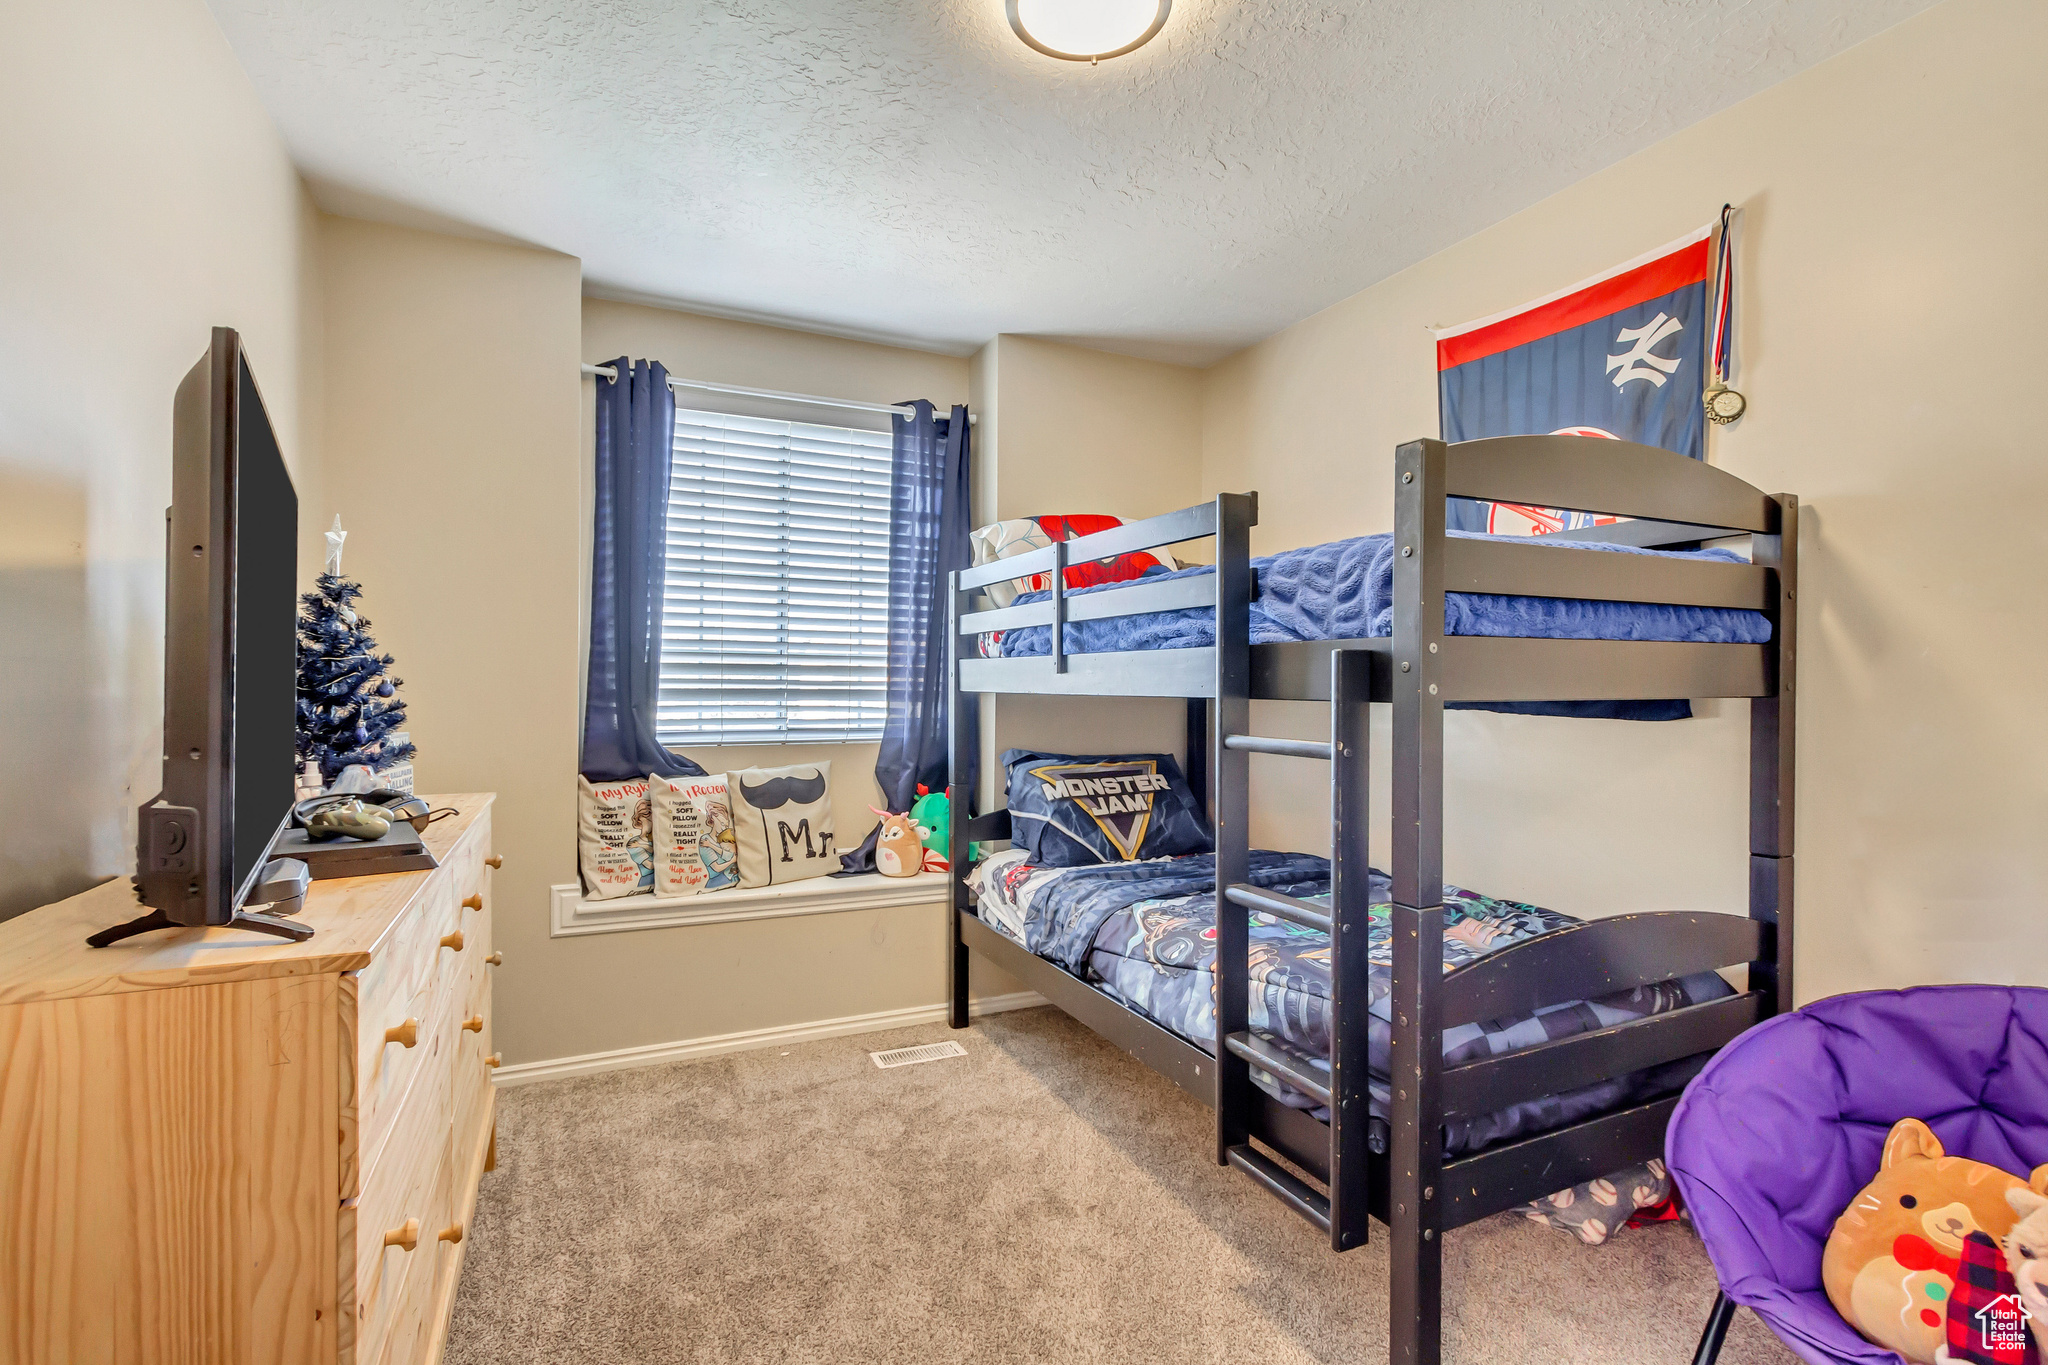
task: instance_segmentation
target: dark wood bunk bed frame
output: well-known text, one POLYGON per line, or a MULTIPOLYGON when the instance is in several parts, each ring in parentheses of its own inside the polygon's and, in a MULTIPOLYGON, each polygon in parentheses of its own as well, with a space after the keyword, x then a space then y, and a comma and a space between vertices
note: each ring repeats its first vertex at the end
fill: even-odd
MULTIPOLYGON (((1675 1093, 1446 1161, 1439 1134, 1445 1116, 1482 1113, 1647 1067, 1691 1059, 1694 1071, 1743 1029, 1792 1006, 1793 765, 1798 503, 1673 452, 1589 437, 1539 436, 1404 444, 1397 450, 1393 637, 1251 646, 1249 538, 1257 496, 1238 494, 951 575, 952 773, 977 744, 963 693, 1187 697, 1189 780, 1208 793, 1217 853, 1217 1056, 1208 1054, 981 922, 965 882, 969 844, 1009 838, 1007 810, 951 822, 954 893, 949 979, 951 1026, 967 1027, 970 948, 1216 1110, 1216 1161, 1237 1168, 1329 1236, 1337 1252, 1365 1245, 1372 1217, 1391 1233, 1390 1356, 1395 1365, 1435 1365, 1440 1356, 1441 1232, 1660 1154, 1675 1093), (1629 700, 1671 697, 1751 699, 1749 913, 1626 913, 1526 939, 1446 974, 1441 970, 1443 709, 1450 701, 1629 700), (1762 611, 1774 627, 1765 645, 1445 636, 1445 591, 1691 605, 1762 611), (1254 908, 1332 935, 1332 1070, 1327 1082, 1274 1052, 1248 1031, 1248 912, 1254 908), (1330 762, 1332 898, 1327 908, 1248 885, 1249 757, 1255 752, 1330 762), (1442 1029, 1737 964, 1748 965, 1746 992, 1496 1057, 1445 1065, 1442 1029), (1368 704, 1392 704, 1392 1094, 1387 1155, 1371 1153, 1368 1081, 1368 704), (1747 532, 1752 563, 1737 565, 1446 537, 1445 500, 1455 495, 1637 518, 1569 536, 1668 549, 1747 532), (1216 643, 1210 648, 1067 655, 1064 622, 1216 606, 1216 643), (1067 596, 1066 565, 1214 536, 1216 573, 1067 596), (1252 699, 1329 701, 1330 741, 1277 740, 1248 733, 1252 699), (971 658, 975 635, 1033 625, 1053 625, 1051 655, 1014 659, 971 658), (969 610, 988 584, 1049 573, 1051 600, 996 610, 969 610), (1328 1124, 1274 1100, 1249 1079, 1254 1063, 1329 1107, 1328 1124)), ((955 777, 952 809, 969 809, 955 777)))

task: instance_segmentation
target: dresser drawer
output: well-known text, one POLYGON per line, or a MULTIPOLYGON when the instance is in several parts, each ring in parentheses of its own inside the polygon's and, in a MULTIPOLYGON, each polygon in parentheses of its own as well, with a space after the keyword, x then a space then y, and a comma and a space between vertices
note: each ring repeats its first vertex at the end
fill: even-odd
POLYGON ((448 1285, 450 1268, 459 1264, 458 1249, 448 1236, 457 1229, 456 1183, 451 1131, 443 1136, 425 1206, 420 1242, 407 1269, 400 1296, 392 1312, 377 1361, 381 1365, 418 1365, 430 1358, 432 1335, 446 1329, 440 1311, 448 1285))
POLYGON ((490 855, 489 815, 487 811, 472 827, 463 841, 450 851, 443 863, 445 874, 458 899, 471 902, 463 911, 463 926, 466 930, 480 916, 479 905, 488 905, 490 871, 483 860, 490 855))
POLYGON ((491 1091, 493 1070, 486 1059, 492 1055, 494 1045, 489 993, 487 981, 481 992, 464 1011, 464 1018, 482 1020, 481 1030, 461 1031, 454 1048, 453 1089, 454 1133, 458 1157, 466 1162, 481 1140, 480 1128, 491 1091))
POLYGON ((363 1193, 343 1219, 353 1229, 343 1240, 343 1253, 352 1255, 355 1269, 353 1306, 357 1363, 382 1360, 387 1339, 409 1304, 414 1280, 431 1283, 438 1233, 446 1224, 443 1206, 444 1166, 452 1135, 451 1070, 444 1064, 423 1069, 397 1107, 387 1142, 363 1178, 363 1193), (412 1249, 386 1243, 386 1238, 416 1222, 412 1249))
POLYGON ((468 1154, 462 1151, 460 1135, 451 1133, 451 1143, 443 1168, 441 1239, 437 1241, 430 1309, 425 1320, 417 1354, 411 1358, 409 1365, 440 1361, 452 1315, 453 1300, 458 1284, 473 1212, 468 1195, 474 1173, 468 1166, 468 1154))
MULTIPOLYGON (((379 1162, 393 1127, 398 1106, 423 1072, 448 1067, 450 1054, 445 1031, 434 1028, 435 1021, 466 988, 462 954, 442 945, 456 934, 460 914, 451 880, 437 873, 415 904, 379 945, 371 964, 357 975, 356 1046, 357 1177, 379 1162)), ((351 1168, 343 1168, 343 1198, 360 1192, 347 1184, 351 1168)))
POLYGON ((466 915, 472 937, 468 942, 459 1021, 481 1021, 480 1029, 458 1031, 455 1038, 454 1077, 455 1141, 458 1162, 466 1161, 482 1140, 481 1126, 495 1071, 488 1061, 495 1053, 492 980, 495 970, 488 961, 494 950, 492 913, 490 903, 490 871, 485 869, 481 885, 486 907, 484 912, 466 915))

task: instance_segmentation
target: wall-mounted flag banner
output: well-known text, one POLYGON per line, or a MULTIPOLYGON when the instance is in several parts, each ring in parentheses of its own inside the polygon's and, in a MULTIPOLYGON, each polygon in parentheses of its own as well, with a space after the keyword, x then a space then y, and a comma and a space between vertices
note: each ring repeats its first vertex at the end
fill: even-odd
MULTIPOLYGON (((1579 284, 1510 311, 1436 332, 1442 439, 1451 442, 1499 436, 1563 433, 1632 441, 1703 459, 1704 391, 1709 323, 1710 226, 1579 284)), ((1454 498, 1447 512, 1451 529, 1532 535, 1613 522, 1613 517, 1454 498)))

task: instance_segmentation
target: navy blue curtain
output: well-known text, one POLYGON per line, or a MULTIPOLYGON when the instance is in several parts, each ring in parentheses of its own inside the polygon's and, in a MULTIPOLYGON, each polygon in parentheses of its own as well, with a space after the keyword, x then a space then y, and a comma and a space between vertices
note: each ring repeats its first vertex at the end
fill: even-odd
POLYGON ((663 365, 621 357, 612 363, 617 379, 596 379, 595 499, 589 660, 581 771, 592 780, 619 780, 650 775, 695 776, 705 773, 699 765, 666 749, 656 738, 655 723, 659 684, 662 601, 675 404, 663 365))
MULTIPOLYGON (((920 783, 933 791, 943 790, 947 781, 949 723, 947 574, 970 566, 969 464, 971 428, 965 406, 953 406, 949 418, 938 419, 930 401, 917 401, 913 415, 893 417, 893 461, 888 634, 888 711, 875 772, 888 810, 907 812, 920 783)), ((961 784, 971 792, 980 743, 971 746, 961 784)))

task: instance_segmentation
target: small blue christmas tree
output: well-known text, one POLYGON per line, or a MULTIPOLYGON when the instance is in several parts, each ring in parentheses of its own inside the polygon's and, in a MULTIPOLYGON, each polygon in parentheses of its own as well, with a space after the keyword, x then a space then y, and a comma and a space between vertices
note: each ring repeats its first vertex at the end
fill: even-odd
POLYGON ((342 533, 338 516, 329 537, 328 571, 316 579, 316 590, 301 595, 303 610, 297 626, 297 761, 315 761, 324 784, 331 784, 347 766, 361 764, 376 772, 411 758, 417 750, 410 742, 391 744, 387 737, 405 725, 406 704, 395 696, 402 680, 387 674, 396 659, 379 651, 368 620, 354 609, 363 587, 339 574, 342 533))

